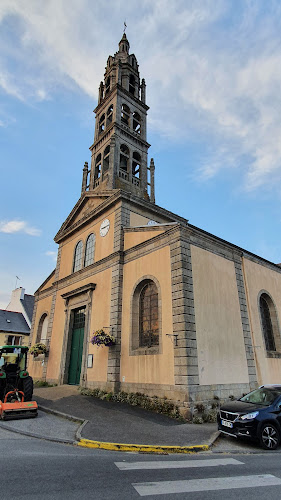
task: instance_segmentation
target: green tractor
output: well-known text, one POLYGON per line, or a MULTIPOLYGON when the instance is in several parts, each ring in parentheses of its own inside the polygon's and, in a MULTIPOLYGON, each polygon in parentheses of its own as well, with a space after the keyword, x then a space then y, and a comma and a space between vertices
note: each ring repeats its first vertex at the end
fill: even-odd
POLYGON ((33 380, 26 369, 27 365, 27 358, 28 346, 21 346, 8 345, 4 346, 0 346, 0 418, 4 419, 13 418, 18 418, 35 417, 38 413, 38 407, 36 402, 32 402, 33 388, 33 380))

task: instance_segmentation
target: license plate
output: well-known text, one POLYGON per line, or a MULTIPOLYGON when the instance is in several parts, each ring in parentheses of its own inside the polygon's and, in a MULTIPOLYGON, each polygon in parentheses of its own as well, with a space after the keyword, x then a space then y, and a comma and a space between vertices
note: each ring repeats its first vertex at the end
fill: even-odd
POLYGON ((230 422, 225 420, 221 420, 221 424, 226 427, 231 428, 233 428, 233 423, 230 422))

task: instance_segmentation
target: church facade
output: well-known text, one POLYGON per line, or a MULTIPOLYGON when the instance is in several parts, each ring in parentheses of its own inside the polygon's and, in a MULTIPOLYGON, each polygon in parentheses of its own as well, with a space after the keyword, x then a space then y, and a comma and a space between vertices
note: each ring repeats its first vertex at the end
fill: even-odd
POLYGON ((190 224, 187 220, 156 205, 154 189, 154 160, 148 161, 148 145, 146 133, 147 106, 145 81, 140 79, 138 64, 135 56, 129 52, 129 43, 124 33, 115 56, 109 56, 103 81, 100 85, 93 145, 91 149, 91 165, 84 164, 81 197, 54 238, 59 247, 56 268, 36 292, 30 343, 42 341, 48 346, 48 354, 29 359, 29 370, 34 378, 60 384, 78 384, 91 388, 97 387, 110 391, 140 392, 170 399, 176 402, 183 411, 191 409, 196 402, 210 400, 215 395, 222 399, 241 395, 261 383, 281 383, 281 344, 280 329, 281 307, 281 267, 210 234, 190 224), (94 332, 102 330, 115 338, 115 345, 100 347, 91 343, 94 332))

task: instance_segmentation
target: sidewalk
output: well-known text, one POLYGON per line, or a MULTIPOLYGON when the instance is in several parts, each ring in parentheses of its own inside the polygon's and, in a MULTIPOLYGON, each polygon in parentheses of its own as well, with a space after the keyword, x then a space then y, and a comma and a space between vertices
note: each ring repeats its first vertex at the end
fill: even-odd
POLYGON ((34 392, 34 398, 39 405, 71 415, 88 421, 82 430, 81 435, 82 439, 113 443, 126 443, 153 446, 187 447, 192 446, 209 446, 217 430, 216 424, 206 424, 198 425, 183 423, 165 416, 150 412, 140 408, 120 403, 103 401, 93 397, 81 395, 76 386, 65 385, 51 388, 37 388, 34 392))
MULTIPOLYGON (((33 399, 37 401, 39 407, 50 411, 59 412, 80 420, 80 428, 78 423, 68 421, 69 431, 73 435, 76 428, 76 438, 80 445, 99 448, 154 452, 186 452, 207 450, 217 436, 217 424, 203 424, 199 425, 183 423, 165 416, 150 412, 140 408, 121 403, 103 401, 90 396, 81 395, 76 386, 63 385, 55 387, 35 388, 33 399)), ((14 428, 25 427, 24 422, 29 422, 25 425, 32 428, 37 438, 40 430, 46 434, 45 426, 46 420, 37 418, 35 419, 6 422, 14 428)), ((50 415, 53 420, 53 426, 61 428, 61 417, 50 415)), ((64 433, 59 440, 68 441, 64 433)), ((58 434, 55 428, 52 432, 58 434)))

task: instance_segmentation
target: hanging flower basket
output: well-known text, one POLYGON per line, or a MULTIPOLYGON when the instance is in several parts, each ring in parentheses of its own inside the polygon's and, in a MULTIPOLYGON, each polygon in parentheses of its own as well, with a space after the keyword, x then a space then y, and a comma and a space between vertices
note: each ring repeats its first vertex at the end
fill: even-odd
POLYGON ((91 342, 93 345, 102 346, 111 346, 115 345, 116 341, 116 339, 111 335, 107 333, 105 333, 103 329, 102 329, 95 331, 91 340, 91 342))
POLYGON ((29 350, 30 354, 31 354, 35 357, 36 357, 40 354, 46 354, 47 352, 47 347, 45 344, 41 343, 37 343, 32 346, 31 346, 29 350))

